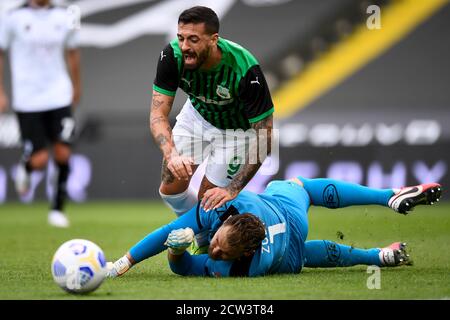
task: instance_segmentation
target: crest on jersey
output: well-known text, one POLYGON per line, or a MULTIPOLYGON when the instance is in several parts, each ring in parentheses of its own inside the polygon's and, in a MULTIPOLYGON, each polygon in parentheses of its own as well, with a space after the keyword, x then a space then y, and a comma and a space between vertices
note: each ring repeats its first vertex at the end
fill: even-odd
POLYGON ((224 87, 220 85, 217 86, 216 94, 220 97, 224 99, 230 99, 231 97, 229 90, 229 89, 224 87))

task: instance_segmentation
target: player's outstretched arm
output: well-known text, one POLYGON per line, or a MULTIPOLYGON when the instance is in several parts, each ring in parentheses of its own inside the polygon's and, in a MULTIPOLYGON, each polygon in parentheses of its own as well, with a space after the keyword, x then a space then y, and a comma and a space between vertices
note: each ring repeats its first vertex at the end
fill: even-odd
POLYGON ((171 255, 168 256, 169 260, 169 264, 172 271, 176 274, 183 276, 196 276, 217 277, 221 277, 238 276, 232 274, 232 268, 234 261, 214 260, 209 258, 208 254, 192 255, 189 252, 185 251, 183 253, 177 256, 171 255))
POLYGON ((166 242, 170 233, 174 230, 188 228, 192 229, 193 233, 198 233, 210 227, 204 223, 208 221, 206 218, 202 223, 201 220, 198 216, 197 205, 190 210, 180 217, 150 233, 132 247, 124 256, 113 263, 108 263, 108 277, 116 277, 121 275, 128 271, 133 265, 153 256, 163 251, 167 248, 166 242))
POLYGON ((174 259, 183 254, 186 250, 192 243, 194 240, 194 236, 195 236, 194 232, 191 228, 187 227, 188 228, 182 228, 171 231, 168 236, 164 244, 168 247, 169 260, 174 259))
POLYGON ((188 228, 174 230, 169 234, 165 244, 168 248, 168 258, 171 269, 174 273, 181 275, 204 275, 204 265, 207 258, 207 254, 195 259, 185 250, 191 245, 194 240, 194 233, 192 229, 188 228))
POLYGON ((205 266, 208 259, 209 259, 207 254, 196 255, 192 255, 186 251, 179 255, 173 255, 169 251, 168 255, 169 265, 173 273, 183 276, 208 276, 205 266))

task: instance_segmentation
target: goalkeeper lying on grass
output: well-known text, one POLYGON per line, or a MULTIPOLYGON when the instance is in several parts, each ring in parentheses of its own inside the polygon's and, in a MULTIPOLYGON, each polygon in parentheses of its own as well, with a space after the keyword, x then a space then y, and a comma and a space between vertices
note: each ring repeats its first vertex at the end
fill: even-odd
POLYGON ((374 189, 355 184, 329 179, 306 179, 299 177, 286 181, 274 181, 269 184, 264 192, 260 194, 243 191, 233 200, 214 210, 205 211, 199 204, 172 222, 152 232, 131 248, 127 254, 114 263, 108 262, 108 276, 113 277, 122 275, 134 265, 168 248, 169 263, 173 272, 182 275, 215 276, 258 276, 277 273, 299 273, 303 267, 344 267, 357 265, 400 266, 409 262, 405 249, 406 244, 397 242, 383 248, 359 249, 325 240, 306 241, 308 232, 308 220, 307 213, 310 205, 338 208, 354 205, 365 205, 376 204, 389 207, 398 213, 406 214, 419 204, 428 205, 440 200, 441 192, 441 185, 434 183, 398 189, 374 189), (186 251, 194 239, 194 234, 205 231, 210 231, 210 243, 207 254, 193 255, 186 251))

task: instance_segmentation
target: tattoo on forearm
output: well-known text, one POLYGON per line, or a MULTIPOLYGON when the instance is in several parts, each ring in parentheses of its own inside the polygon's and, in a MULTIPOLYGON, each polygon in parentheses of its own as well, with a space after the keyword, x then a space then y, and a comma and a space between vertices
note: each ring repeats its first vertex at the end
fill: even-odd
POLYGON ((159 124, 163 122, 167 122, 167 118, 163 116, 159 116, 155 117, 151 117, 150 120, 150 124, 152 127, 159 124))
POLYGON ((155 110, 162 106, 164 104, 164 100, 161 99, 161 94, 154 94, 152 100, 152 109, 155 110))
POLYGON ((257 172, 261 165, 261 163, 254 164, 250 164, 246 163, 243 167, 238 175, 232 180, 230 184, 227 188, 234 194, 239 193, 257 172))
POLYGON ((157 109, 162 105, 164 104, 164 101, 153 99, 152 104, 153 102, 153 109, 157 109))
POLYGON ((163 160, 162 166, 161 177, 161 181, 166 184, 169 184, 174 182, 175 180, 175 178, 168 168, 167 166, 168 162, 165 160, 163 160))
POLYGON ((268 156, 271 152, 272 138, 273 120, 273 116, 272 115, 260 121, 255 123, 250 127, 256 131, 258 138, 260 133, 260 129, 264 129, 264 134, 263 132, 264 137, 261 142, 266 142, 267 154, 268 156))
MULTIPOLYGON (((233 179, 230 184, 227 188, 233 193, 237 193, 241 191, 253 177, 261 166, 264 160, 257 156, 257 164, 250 164, 248 160, 249 156, 247 154, 247 159, 244 165, 241 170, 233 179)), ((267 145, 267 156, 271 151, 272 132, 273 124, 273 118, 274 117, 270 116, 262 120, 251 125, 251 128, 255 130, 258 138, 260 129, 265 129, 265 139, 262 139, 267 145)), ((258 143, 251 145, 249 152, 258 152, 258 144, 260 143, 260 139, 257 138, 258 143)))
POLYGON ((162 146, 166 145, 169 140, 164 134, 160 134, 155 137, 155 139, 156 143, 160 146, 162 146))

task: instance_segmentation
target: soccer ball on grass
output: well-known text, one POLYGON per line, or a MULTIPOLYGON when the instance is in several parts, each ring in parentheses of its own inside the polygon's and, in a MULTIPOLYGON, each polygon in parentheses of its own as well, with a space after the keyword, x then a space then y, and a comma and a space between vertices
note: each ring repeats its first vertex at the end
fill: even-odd
POLYGON ((52 260, 51 269, 54 281, 64 290, 70 293, 87 293, 96 290, 101 284, 105 278, 106 274, 106 260, 102 249, 97 245, 89 240, 77 239, 73 239, 62 244, 55 253, 52 260))

